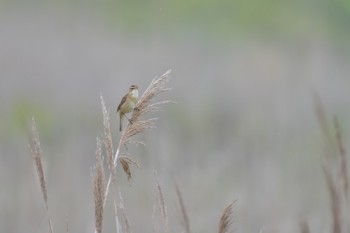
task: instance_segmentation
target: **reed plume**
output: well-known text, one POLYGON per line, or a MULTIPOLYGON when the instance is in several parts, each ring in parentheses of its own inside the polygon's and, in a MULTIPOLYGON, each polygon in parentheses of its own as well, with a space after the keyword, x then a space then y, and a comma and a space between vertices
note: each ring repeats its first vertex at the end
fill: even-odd
POLYGON ((102 232, 103 212, 104 208, 103 204, 105 189, 105 178, 104 174, 103 161, 101 145, 101 140, 97 138, 97 145, 95 154, 96 156, 96 164, 94 168, 94 174, 92 175, 93 185, 93 189, 95 208, 95 228, 97 233, 101 233, 102 232))

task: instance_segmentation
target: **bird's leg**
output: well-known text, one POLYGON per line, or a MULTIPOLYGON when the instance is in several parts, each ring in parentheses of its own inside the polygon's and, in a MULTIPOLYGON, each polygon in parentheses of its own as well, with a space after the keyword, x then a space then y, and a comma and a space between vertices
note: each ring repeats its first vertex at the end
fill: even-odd
POLYGON ((124 145, 126 149, 127 152, 128 150, 128 148, 125 143, 124 145))
POLYGON ((130 119, 125 115, 127 114, 124 115, 129 122, 130 123, 131 123, 131 119, 130 119))
POLYGON ((132 124, 134 122, 130 119, 125 115, 124 115, 129 122, 129 124, 132 124))

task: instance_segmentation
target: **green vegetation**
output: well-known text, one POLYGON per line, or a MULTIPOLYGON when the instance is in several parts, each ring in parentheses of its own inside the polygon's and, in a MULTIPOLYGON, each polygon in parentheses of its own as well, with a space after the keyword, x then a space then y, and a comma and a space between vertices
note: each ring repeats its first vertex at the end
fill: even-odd
POLYGON ((106 10, 111 20, 119 25, 131 30, 135 29, 152 30, 155 28, 168 29, 181 28, 187 30, 192 30, 202 32, 207 36, 222 39, 231 39, 246 33, 257 33, 269 36, 283 36, 292 37, 307 33, 324 33, 332 35, 337 39, 347 39, 350 35, 348 28, 348 22, 350 22, 350 5, 349 1, 327 1, 323 0, 319 1, 278 1, 274 0, 256 1, 245 1, 241 0, 233 1, 219 1, 211 0, 201 1, 197 0, 187 1, 182 0, 178 1, 114 1, 108 0, 106 6, 106 10))
MULTIPOLYGON (((326 34, 336 41, 347 41, 350 37, 348 26, 350 19, 350 1, 346 0, 331 1, 327 0, 288 1, 266 0, 262 1, 256 0, 247 1, 241 0, 230 1, 226 0, 217 1, 213 0, 195 0, 187 1, 183 0, 173 1, 147 0, 143 1, 139 0, 122 0, 118 1, 112 0, 107 0, 96 3, 92 1, 57 1, 32 2, 34 7, 45 5, 57 7, 71 8, 78 11, 84 9, 99 11, 106 17, 107 22, 129 31, 137 33, 151 33, 155 31, 172 31, 177 32, 182 30, 200 33, 204 36, 222 40, 230 40, 248 33, 263 35, 267 37, 281 36, 289 38, 307 36, 311 33, 326 34)), ((9 4, 6 0, 1 5, 9 4)), ((23 4, 21 0, 17 4, 23 4)))

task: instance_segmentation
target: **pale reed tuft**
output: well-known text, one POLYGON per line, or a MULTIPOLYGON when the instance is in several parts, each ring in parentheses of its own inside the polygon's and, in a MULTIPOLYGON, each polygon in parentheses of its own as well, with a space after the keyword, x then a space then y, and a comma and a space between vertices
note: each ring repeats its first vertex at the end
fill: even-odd
POLYGON ((114 151, 110 125, 110 117, 109 110, 107 110, 105 102, 101 94, 100 99, 101 97, 101 103, 103 116, 104 136, 104 143, 106 150, 108 167, 112 175, 113 179, 116 179, 116 169, 114 165, 113 164, 113 155, 114 151))
POLYGON ((120 162, 126 175, 127 175, 128 181, 130 182, 132 178, 130 167, 131 164, 135 165, 136 167, 140 169, 141 167, 139 163, 135 160, 128 156, 120 156, 119 159, 120 162))
MULTIPOLYGON (((106 106, 105 102, 102 96, 103 95, 100 96, 102 109, 103 116, 104 138, 104 143, 106 151, 108 168, 110 172, 112 181, 113 193, 114 214, 116 226, 117 233, 121 232, 120 227, 118 216, 117 203, 117 191, 116 186, 117 172, 113 162, 113 153, 114 153, 112 136, 111 132, 110 123, 110 118, 109 111, 106 106)), ((104 208, 104 203, 102 205, 104 208)))
POLYGON ((105 189, 105 178, 104 173, 103 162, 101 146, 101 140, 97 138, 96 159, 96 164, 94 169, 94 173, 92 178, 93 180, 93 189, 95 208, 95 225, 96 231, 97 233, 101 233, 102 231, 103 213, 104 207, 103 205, 105 189))

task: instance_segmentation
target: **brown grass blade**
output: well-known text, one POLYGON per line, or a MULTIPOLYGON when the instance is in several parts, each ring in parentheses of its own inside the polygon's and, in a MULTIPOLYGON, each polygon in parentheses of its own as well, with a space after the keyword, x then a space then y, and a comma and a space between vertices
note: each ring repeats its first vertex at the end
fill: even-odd
POLYGON ((338 120, 336 116, 334 116, 334 127, 336 131, 336 137, 337 145, 340 157, 340 173, 342 184, 342 186, 346 200, 348 199, 348 188, 349 184, 348 177, 346 152, 344 147, 341 133, 338 120))
POLYGON ((233 223, 233 211, 234 205, 236 201, 233 201, 232 203, 227 206, 224 210, 222 215, 220 219, 219 228, 218 233, 230 233, 234 232, 234 230, 230 228, 233 223))
POLYGON ((303 219, 303 220, 300 221, 299 224, 301 232, 302 233, 310 233, 309 225, 307 221, 303 219))
POLYGON ((159 179, 158 179, 156 171, 154 169, 154 176, 155 176, 157 192, 156 205, 158 208, 160 212, 161 218, 162 219, 163 231, 161 232, 168 233, 170 232, 169 226, 169 223, 167 211, 167 208, 165 204, 165 201, 161 186, 160 187, 159 179))
POLYGON ((314 92, 314 103, 316 114, 319 124, 321 128, 322 134, 324 138, 324 143, 329 146, 329 145, 332 141, 332 137, 329 129, 327 117, 323 104, 319 95, 317 92, 314 92))
POLYGON ((67 214, 65 217, 66 229, 66 233, 69 233, 69 217, 67 214))
POLYGON ((328 192, 329 190, 332 216, 332 233, 341 233, 343 227, 345 227, 342 220, 346 211, 347 211, 342 203, 344 202, 343 193, 347 192, 348 187, 347 169, 346 164, 345 151, 342 144, 341 136, 338 122, 335 116, 334 121, 334 125, 336 132, 336 143, 334 142, 328 126, 327 116, 320 98, 316 92, 314 96, 315 108, 317 117, 322 132, 323 140, 323 149, 324 155, 322 159, 322 166, 325 176, 328 192), (342 183, 341 188, 335 181, 332 166, 336 165, 336 169, 339 173, 341 177, 342 183), (335 164, 334 155, 337 154, 336 147, 338 147, 340 155, 340 167, 335 164), (340 192, 341 189, 344 192, 340 192))
POLYGON ((323 163, 322 166, 325 176, 327 186, 330 194, 330 198, 332 213, 333 221, 332 232, 335 233, 341 233, 341 223, 342 225, 341 216, 341 199, 337 190, 336 185, 328 168, 323 163))
POLYGON ((46 208, 47 206, 47 198, 48 200, 47 193, 46 183, 45 179, 43 169, 41 158, 41 150, 39 138, 38 133, 36 126, 36 124, 34 118, 32 120, 32 146, 31 144, 32 153, 34 161, 35 161, 36 169, 39 179, 41 191, 46 208))
POLYGON ((176 193, 177 195, 180 207, 181 224, 183 225, 184 229, 184 233, 190 233, 190 224, 189 220, 185 206, 183 199, 182 194, 179 187, 177 183, 175 182, 176 193))
POLYGON ((43 198, 45 206, 46 211, 48 216, 48 221, 50 229, 50 232, 52 233, 54 232, 53 228, 52 221, 49 215, 48 198, 46 184, 41 157, 41 150, 38 132, 37 130, 36 123, 34 117, 32 118, 31 139, 31 146, 32 156, 35 162, 37 174, 38 174, 41 191, 43 198))
POLYGON ((119 204, 118 206, 122 213, 124 221, 124 228, 126 233, 132 233, 130 223, 128 219, 128 218, 124 204, 124 202, 121 192, 120 188, 119 191, 119 204))

